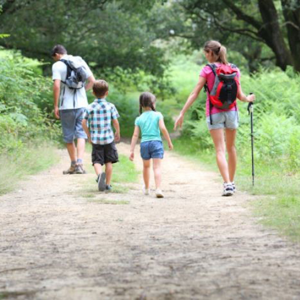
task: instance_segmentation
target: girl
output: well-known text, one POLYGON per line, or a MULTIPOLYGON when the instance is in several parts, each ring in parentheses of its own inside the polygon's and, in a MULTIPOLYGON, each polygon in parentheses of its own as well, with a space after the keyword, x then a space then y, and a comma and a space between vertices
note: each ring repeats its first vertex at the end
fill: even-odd
MULTIPOLYGON (((236 168, 237 158, 235 146, 235 141, 238 124, 238 114, 236 105, 228 110, 222 110, 211 105, 209 99, 209 95, 208 93, 206 103, 206 119, 209 130, 215 146, 217 164, 224 182, 223 196, 231 196, 235 191, 234 179, 236 168), (228 163, 225 154, 225 144, 228 155, 228 163)), ((204 85, 207 83, 208 91, 212 91, 215 79, 214 73, 210 66, 205 66, 201 71, 198 83, 188 98, 175 123, 175 130, 178 126, 182 127, 185 113, 197 98, 204 85)), ((214 64, 218 67, 221 65, 229 65, 226 56, 226 48, 216 41, 207 41, 204 46, 204 53, 206 58, 209 63, 214 64)), ((239 70, 237 69, 238 86, 237 89, 237 98, 244 102, 252 102, 256 99, 254 94, 246 96, 243 92, 239 82, 240 74, 239 70)))
POLYGON ((150 160, 153 159, 153 167, 156 190, 155 194, 157 198, 163 198, 164 196, 161 190, 161 160, 163 159, 164 151, 160 134, 160 130, 168 143, 169 149, 172 150, 173 146, 168 131, 165 126, 162 114, 160 112, 156 112, 155 107, 156 99, 154 95, 148 92, 145 92, 140 95, 139 101, 140 111, 140 116, 135 121, 135 127, 131 143, 130 158, 133 162, 134 156, 134 151, 140 132, 142 137, 140 147, 140 152, 143 162, 144 195, 149 195, 150 191, 150 160))

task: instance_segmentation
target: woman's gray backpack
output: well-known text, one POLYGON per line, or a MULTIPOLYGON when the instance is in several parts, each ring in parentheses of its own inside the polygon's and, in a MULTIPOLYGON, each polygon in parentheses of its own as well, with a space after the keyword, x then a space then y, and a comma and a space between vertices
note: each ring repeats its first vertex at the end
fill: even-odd
POLYGON ((83 88, 88 77, 88 74, 86 69, 85 68, 85 63, 83 59, 79 56, 72 56, 69 60, 63 59, 59 60, 67 65, 67 73, 65 81, 62 81, 68 88, 73 89, 79 89, 83 88))

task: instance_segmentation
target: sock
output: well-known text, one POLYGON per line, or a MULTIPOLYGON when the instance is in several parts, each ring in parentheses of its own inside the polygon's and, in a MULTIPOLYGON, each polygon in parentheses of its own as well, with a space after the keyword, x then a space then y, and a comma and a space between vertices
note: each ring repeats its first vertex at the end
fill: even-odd
POLYGON ((81 159, 77 159, 77 164, 83 164, 83 160, 81 159))
POLYGON ((76 161, 71 161, 71 166, 75 166, 76 165, 76 161))

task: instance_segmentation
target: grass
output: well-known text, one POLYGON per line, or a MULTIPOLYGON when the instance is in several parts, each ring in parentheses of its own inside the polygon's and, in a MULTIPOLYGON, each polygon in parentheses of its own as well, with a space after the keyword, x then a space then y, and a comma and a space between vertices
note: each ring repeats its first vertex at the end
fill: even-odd
MULTIPOLYGON (((127 156, 123 155, 119 155, 119 162, 113 165, 112 185, 113 187, 112 194, 126 194, 129 190, 128 183, 133 183, 138 181, 138 176, 139 174, 135 168, 135 165, 129 160, 127 156)), ((123 203, 119 201, 112 200, 111 199, 112 203, 108 202, 111 200, 98 199, 94 199, 100 195, 106 194, 98 191, 96 180, 96 174, 95 177, 85 177, 87 178, 85 183, 80 185, 83 187, 78 191, 71 193, 87 199, 90 201, 105 204, 127 204, 128 200, 123 203)), ((94 169, 90 164, 85 166, 88 174, 94 174, 94 169)), ((90 146, 88 146, 86 151, 91 151, 90 146)))
MULTIPOLYGON (((293 241, 300 242, 300 174, 291 175, 283 173, 281 167, 276 164, 269 165, 262 161, 256 161, 255 170, 255 184, 253 188, 252 184, 251 163, 243 161, 240 157, 238 164, 237 174, 235 181, 239 189, 254 195, 266 195, 261 199, 255 200, 251 202, 251 208, 256 216, 260 217, 261 222, 267 226, 276 229, 281 234, 288 237, 293 241)), ((174 140, 174 150, 187 158, 199 163, 207 169, 219 172, 215 160, 214 150, 201 150, 198 142, 192 140, 188 138, 180 138, 174 140)))
POLYGON ((130 204, 130 201, 128 200, 118 200, 102 199, 92 199, 94 200, 89 200, 89 202, 97 203, 99 204, 103 204, 120 205, 125 205, 130 204))
POLYGON ((46 169, 57 162, 59 158, 56 152, 56 148, 52 145, 48 143, 46 143, 37 147, 32 144, 17 151, 11 154, 3 155, 5 154, 0 155, 0 162, 1 166, 0 173, 0 195, 9 192, 13 190, 18 187, 18 182, 22 179, 26 178, 26 176, 34 174, 46 169))

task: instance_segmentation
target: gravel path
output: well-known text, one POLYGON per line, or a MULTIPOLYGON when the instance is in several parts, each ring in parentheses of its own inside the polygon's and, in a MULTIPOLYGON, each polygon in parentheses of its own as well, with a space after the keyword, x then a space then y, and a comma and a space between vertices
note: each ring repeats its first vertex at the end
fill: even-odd
MULTIPOLYGON (((16 191, 0 198, 0 299, 133 299, 300 299, 300 247, 281 238, 273 231, 263 228, 251 214, 248 205, 254 198, 238 191, 234 197, 224 198, 220 196, 220 181, 217 174, 205 170, 173 153, 167 153, 163 163, 163 172, 165 199, 157 199, 152 196, 143 196, 140 191, 141 183, 128 185, 129 191, 125 193, 102 194, 96 192, 95 174, 63 176, 62 171, 68 164, 68 158, 63 150, 60 163, 48 171, 31 177, 16 191)), ((118 147, 120 153, 129 154, 129 146, 121 142, 118 147)), ((141 164, 137 150, 136 166, 141 170, 141 164)))

